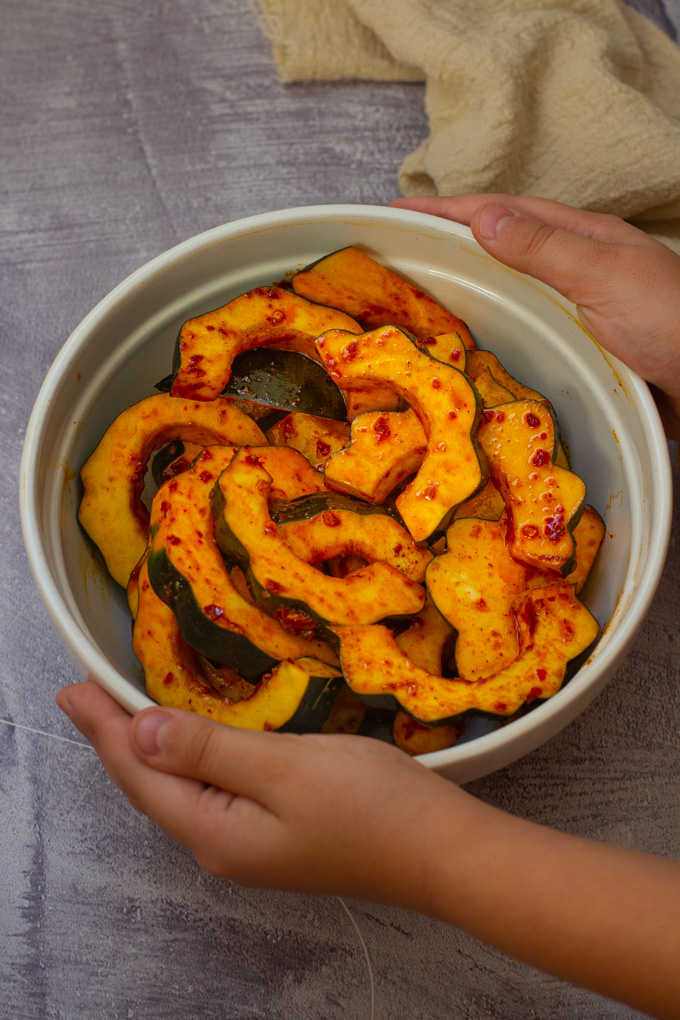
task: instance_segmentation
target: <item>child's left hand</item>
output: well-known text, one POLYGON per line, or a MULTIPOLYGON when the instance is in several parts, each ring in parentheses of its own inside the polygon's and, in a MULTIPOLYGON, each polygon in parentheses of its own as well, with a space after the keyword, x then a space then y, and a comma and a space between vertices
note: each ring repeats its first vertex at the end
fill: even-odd
POLYGON ((430 827, 439 817, 454 816, 458 806, 476 808, 474 799, 393 747, 371 738, 337 735, 261 733, 228 727, 179 709, 152 708, 132 717, 95 683, 90 681, 65 688, 57 697, 58 704, 93 745, 108 772, 136 808, 149 816, 171 837, 192 851, 203 868, 244 885, 320 893, 334 893, 391 903, 431 912, 426 870, 421 867, 435 836, 430 827))

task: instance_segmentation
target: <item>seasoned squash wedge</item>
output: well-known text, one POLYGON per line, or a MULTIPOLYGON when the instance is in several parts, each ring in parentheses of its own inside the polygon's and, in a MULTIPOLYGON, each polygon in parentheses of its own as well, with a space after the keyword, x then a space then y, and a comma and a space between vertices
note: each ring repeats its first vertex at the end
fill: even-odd
POLYGON ((213 494, 213 514, 216 524, 216 538, 227 563, 242 566, 256 601, 269 613, 281 613, 285 618, 301 616, 308 623, 315 620, 321 623, 369 623, 393 615, 409 615, 421 609, 424 599, 423 588, 386 563, 374 563, 343 578, 335 578, 324 574, 295 555, 289 547, 270 514, 267 502, 271 486, 271 477, 258 459, 257 452, 244 449, 237 454, 220 477, 213 494))
POLYGON ((266 445, 266 438, 257 425, 223 398, 208 402, 179 399, 163 393, 150 396, 122 412, 107 430, 97 447, 80 470, 84 493, 79 510, 79 522, 101 551, 111 576, 122 586, 126 586, 131 572, 146 550, 149 514, 141 499, 148 459, 153 451, 176 439, 203 445, 218 443, 238 446, 246 444, 266 445))
POLYGON ((556 440, 554 423, 551 411, 545 404, 535 401, 516 401, 485 410, 478 431, 478 438, 488 460, 492 479, 504 500, 511 518, 510 546, 513 557, 532 566, 565 574, 571 569, 574 547, 572 532, 584 505, 585 485, 577 475, 555 464, 556 440))
MULTIPOLYGON (((161 487, 152 504, 150 545, 148 557, 148 573, 155 592, 173 610, 182 634, 192 647, 211 660, 230 665, 245 679, 257 678, 281 660, 308 655, 334 662, 335 656, 327 645, 287 631, 273 618, 251 603, 235 585, 227 570, 214 539, 214 526, 210 508, 210 495, 220 474, 229 464, 236 451, 234 447, 207 447, 198 457, 190 469, 161 487)), ((293 498, 319 489, 320 477, 295 450, 263 446, 257 453, 276 479, 278 491, 293 498)))
POLYGON ((359 249, 352 246, 340 250, 319 260, 295 275, 292 281, 295 292, 309 299, 344 310, 361 324, 364 330, 371 330, 384 325, 395 325, 405 329, 421 339, 446 333, 458 333, 467 348, 474 348, 474 342, 465 323, 420 290, 376 261, 359 249))
POLYGON ((292 413, 287 415, 266 432, 266 437, 272 445, 283 446, 298 450, 314 468, 322 472, 329 457, 350 444, 350 425, 345 422, 339 422, 314 415, 292 413))
POLYGON ((486 483, 486 464, 479 454, 474 438, 478 409, 476 392, 463 373, 431 357, 400 329, 389 326, 358 336, 338 330, 330 331, 317 338, 316 345, 324 364, 341 389, 349 390, 366 380, 385 383, 391 386, 408 402, 420 421, 427 439, 427 451, 416 477, 396 499, 397 508, 415 541, 425 540, 439 528, 443 528, 457 506, 486 483))
POLYGON ((320 729, 331 710, 337 691, 345 684, 339 671, 326 663, 308 657, 281 661, 256 686, 237 680, 218 694, 209 683, 198 656, 181 634, 172 610, 154 594, 143 567, 140 573, 140 594, 138 611, 133 630, 133 648, 144 670, 147 692, 158 704, 192 711, 228 725, 257 730, 276 730, 298 732, 314 732, 320 729))
POLYGON ((172 393, 176 396, 198 400, 214 400, 229 381, 234 357, 253 348, 291 339, 309 341, 308 355, 314 357, 313 339, 326 329, 337 328, 359 333, 361 329, 353 319, 341 312, 318 303, 312 303, 286 289, 278 287, 258 287, 236 298, 224 306, 189 320, 182 326, 176 344, 172 393))
POLYGON ((335 493, 322 493, 309 496, 270 508, 271 515, 286 543, 298 558, 315 565, 336 557, 356 556, 369 563, 378 561, 387 563, 415 582, 423 583, 426 566, 432 559, 432 552, 415 543, 407 531, 381 508, 353 500, 335 493))
POLYGON ((382 708, 397 707, 426 724, 455 722, 463 713, 473 710, 503 716, 514 714, 523 704, 553 696, 562 685, 568 662, 587 649, 597 636, 598 624, 588 611, 575 597, 571 587, 562 582, 528 591, 517 613, 520 652, 514 662, 487 679, 474 682, 434 675, 410 662, 398 646, 388 628, 381 625, 334 627, 340 641, 341 666, 346 680, 355 692, 370 704, 382 708))
POLYGON ((458 632, 455 648, 457 674, 464 680, 477 680, 493 675, 511 663, 519 653, 518 634, 515 609, 518 596, 525 592, 532 569, 513 559, 506 544, 507 522, 465 518, 454 521, 447 531, 447 552, 433 560, 427 570, 427 587, 432 600, 443 616, 458 632))
POLYGON ((427 440, 422 426, 414 410, 400 412, 371 412, 357 416, 352 422, 350 443, 347 447, 331 455, 325 464, 325 480, 328 487, 375 503, 382 503, 396 486, 418 470, 427 452, 427 440))
POLYGON ((431 753, 451 747, 465 731, 465 723, 459 722, 449 725, 427 725, 420 722, 410 715, 398 710, 395 714, 392 730, 392 739, 395 745, 412 756, 421 755, 431 753))

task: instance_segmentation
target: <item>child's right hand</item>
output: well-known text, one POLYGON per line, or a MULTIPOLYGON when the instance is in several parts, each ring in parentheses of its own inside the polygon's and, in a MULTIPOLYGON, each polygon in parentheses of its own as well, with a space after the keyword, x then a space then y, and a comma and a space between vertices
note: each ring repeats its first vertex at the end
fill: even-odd
POLYGON ((614 216, 582 211, 550 200, 498 194, 398 199, 393 205, 436 215, 469 225, 480 246, 504 264, 549 284, 577 306, 581 321, 598 342, 664 394, 666 399, 658 402, 670 438, 680 439, 680 256, 635 227, 614 216))

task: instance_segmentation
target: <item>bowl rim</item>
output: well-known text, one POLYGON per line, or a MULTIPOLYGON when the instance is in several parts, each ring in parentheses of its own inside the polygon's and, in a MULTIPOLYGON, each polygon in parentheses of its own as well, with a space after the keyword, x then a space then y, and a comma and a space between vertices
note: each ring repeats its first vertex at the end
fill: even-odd
MULTIPOLYGON (((469 227, 430 214, 390 207, 358 204, 322 204, 281 209, 240 218, 205 230, 176 244, 135 269, 105 295, 75 327, 55 357, 37 394, 26 431, 20 467, 20 516, 25 548, 33 577, 56 630, 78 666, 105 688, 117 701, 133 713, 156 704, 113 667, 85 635, 63 597, 43 551, 37 494, 37 467, 45 421, 53 390, 64 376, 82 343, 120 301, 127 301, 168 266, 208 248, 248 234, 310 223, 358 221, 363 227, 375 223, 415 229, 434 238, 457 238, 489 257, 474 238, 469 227)), ((672 472, 667 442, 658 411, 646 382, 628 367, 596 344, 623 381, 627 393, 634 394, 649 425, 648 441, 656 460, 655 477, 659 501, 654 522, 655 541, 650 544, 643 576, 633 592, 624 618, 596 661, 601 676, 614 669, 627 644, 643 622, 657 588, 664 567, 672 522, 672 472)), ((502 756, 504 764, 511 760, 506 750, 536 727, 533 711, 491 732, 443 750, 419 756, 418 760, 429 768, 463 767, 486 753, 502 756)), ((563 716, 565 703, 580 701, 586 688, 591 688, 589 658, 565 687, 540 705, 542 728, 549 729, 556 716, 563 716)), ((555 290, 529 276, 532 285, 556 300, 577 319, 576 307, 555 290)))

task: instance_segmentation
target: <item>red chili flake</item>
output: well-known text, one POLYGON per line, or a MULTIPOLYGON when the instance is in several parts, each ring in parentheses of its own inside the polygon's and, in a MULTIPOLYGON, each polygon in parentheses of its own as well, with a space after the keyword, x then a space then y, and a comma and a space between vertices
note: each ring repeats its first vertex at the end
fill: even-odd
POLYGON ((541 449, 537 449, 534 455, 531 459, 531 463, 537 467, 542 466, 550 461, 550 455, 547 450, 541 449))
POLYGON ((428 486, 423 490, 422 494, 426 499, 431 500, 436 498, 436 482, 435 484, 428 486))
POLYGON ((541 432, 539 435, 539 439, 543 441, 547 439, 547 433, 545 432, 541 432))
POLYGON ((316 445, 316 452, 318 457, 327 457, 331 450, 331 446, 327 443, 321 439, 318 439, 316 445))
POLYGON ((178 536, 174 535, 168 535, 167 540, 170 544, 175 545, 181 544, 181 540, 178 536))
POLYGON ((538 534, 538 529, 535 525, 526 524, 521 529, 522 534, 527 538, 535 538, 538 534))
POLYGON ((250 292, 252 296, 261 296, 269 298, 273 298, 277 297, 276 291, 269 287, 259 287, 255 288, 250 292))
MULTIPOLYGON (((541 696, 543 692, 541 687, 533 687, 527 695, 525 700, 527 705, 531 704, 535 700, 541 696)), ((539 671, 544 673, 546 671, 539 671)))
POLYGON ((439 379, 436 378, 432 380, 432 388, 436 390, 437 390, 441 387, 441 383, 439 379))
POLYGON ((388 420, 385 416, 381 415, 374 421, 373 428, 377 436, 377 442, 380 442, 388 437, 391 431, 390 429, 388 420))
POLYGON ((277 582, 271 579, 267 579, 264 584, 265 589, 275 594, 279 593, 284 590, 283 586, 277 582))
POLYGON ((544 683, 546 679, 546 669, 539 668, 535 670, 538 681, 544 683))
POLYGON ((255 466, 260 466, 261 462, 259 458, 253 454, 248 454, 245 458, 245 463, 255 466))
POLYGON ((178 487, 178 483, 176 479, 169 482, 168 487, 168 491, 171 492, 175 492, 178 487))
POLYGON ((480 597, 480 598, 476 600, 473 604, 477 609, 484 610, 487 608, 487 604, 484 598, 480 597))
POLYGON ((171 509, 171 505, 167 500, 162 500, 160 509, 164 517, 171 509))
POLYGON ((397 555, 402 551, 403 547, 404 546, 400 543, 399 543, 394 547, 393 551, 395 555, 397 555))
POLYGON ((343 361, 347 362, 352 360, 356 357, 357 349, 357 341, 350 341, 341 351, 341 357, 343 361))
POLYGON ((540 418, 532 412, 528 412, 524 417, 526 424, 531 428, 537 428, 540 424, 540 418))
POLYGON ((200 354, 195 354, 189 357, 189 365, 195 365, 199 363, 199 362, 203 360, 204 356, 200 354))
POLYGON ((562 507, 556 507, 554 516, 545 519, 544 526, 544 533, 551 541, 555 542, 559 541, 561 537, 566 531, 564 520, 564 512, 562 507))
POLYGON ((317 625, 316 621, 303 612, 299 610, 292 609, 287 607, 281 607, 274 612, 274 616, 284 630, 294 635, 304 639, 313 639, 317 631, 317 625))
POLYGON ((271 315, 266 317, 266 321, 272 325, 279 325, 285 318, 285 313, 280 310, 275 310, 271 315))
POLYGON ((214 475, 210 472, 206 470, 201 472, 199 476, 200 481, 206 484, 214 479, 214 475))
POLYGON ((185 369, 185 373, 199 378, 206 374, 204 369, 196 365, 189 364, 185 369))
POLYGON ((497 702, 493 707, 494 711, 501 712, 505 712, 507 709, 507 704, 502 702, 497 702))
POLYGON ((323 522, 326 526, 333 527, 337 526, 341 524, 341 519, 335 514, 331 510, 327 510, 323 512, 322 517, 323 522))
POLYGON ((449 356, 450 360, 455 361, 459 361, 462 353, 460 349, 454 349, 449 356))
MULTIPOLYGON (((495 418, 496 412, 492 410, 488 409, 483 409, 482 416, 485 422, 492 422, 495 418)), ((450 412, 449 417, 452 416, 450 412)))
POLYGON ((421 348, 422 347, 433 345, 437 343, 437 338, 432 336, 425 338, 421 339, 417 339, 415 342, 417 347, 421 348))
POLYGON ((203 539, 203 532, 199 531, 201 530, 196 529, 196 534, 198 539, 201 540, 203 539))
POLYGON ((166 674, 163 680, 163 684, 167 686, 171 685, 174 681, 175 678, 173 673, 171 671, 166 674))
POLYGON ((211 325, 206 325, 206 327, 205 327, 207 331, 213 331, 215 330, 215 326, 211 325))
POLYGON ((496 420, 498 423, 502 423, 505 419, 505 412, 501 411, 497 411, 496 414, 496 420))
POLYGON ((224 616, 224 610, 220 607, 214 604, 211 604, 204 607, 204 612, 212 621, 216 621, 224 616))
POLYGON ((453 420, 457 418, 457 414, 455 411, 451 410, 450 412, 449 410, 447 417, 451 420, 453 420))

